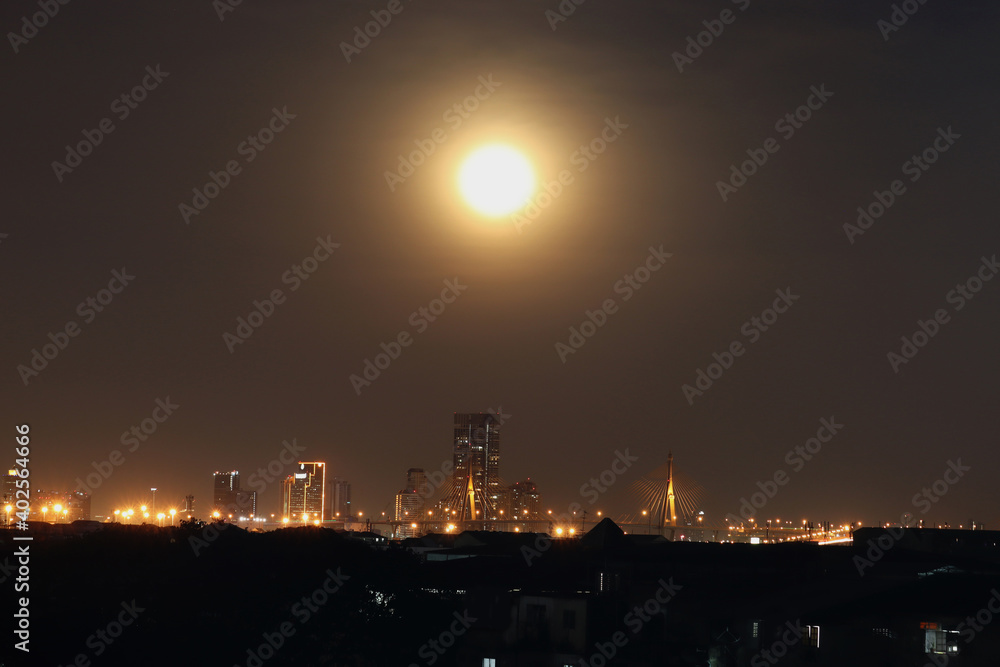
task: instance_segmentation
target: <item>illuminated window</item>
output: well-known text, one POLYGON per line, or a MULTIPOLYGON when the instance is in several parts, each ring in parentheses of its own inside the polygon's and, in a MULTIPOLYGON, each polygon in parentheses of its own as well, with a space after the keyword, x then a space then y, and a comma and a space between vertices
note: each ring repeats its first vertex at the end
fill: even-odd
POLYGON ((820 644, 820 626, 806 626, 803 628, 802 643, 804 645, 819 648, 820 644))
POLYGON ((496 660, 493 658, 484 658, 483 660, 482 667, 496 667, 496 660))
POLYGON ((758 638, 759 634, 759 621, 754 621, 752 625, 752 637, 754 638, 758 638))
POLYGON ((925 653, 930 654, 940 654, 957 655, 959 651, 958 644, 959 632, 934 629, 927 629, 925 632, 925 653))

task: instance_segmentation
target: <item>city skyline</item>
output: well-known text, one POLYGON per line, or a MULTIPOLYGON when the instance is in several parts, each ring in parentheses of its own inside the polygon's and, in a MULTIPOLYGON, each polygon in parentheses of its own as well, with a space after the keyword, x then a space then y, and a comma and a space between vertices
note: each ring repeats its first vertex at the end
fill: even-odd
MULTIPOLYGON (((585 523, 588 512, 594 522, 607 515, 626 525, 654 527, 653 517, 673 506, 674 481, 672 453, 668 453, 667 464, 632 480, 626 504, 594 504, 619 481, 619 476, 633 463, 618 450, 618 461, 582 486, 579 495, 591 501, 542 505, 536 483, 529 478, 507 484, 499 474, 499 426, 505 417, 500 413, 453 413, 452 461, 443 461, 442 470, 429 475, 420 467, 406 470, 406 485, 381 506, 373 505, 367 515, 350 502, 352 483, 336 475, 326 479, 326 462, 293 462, 292 472, 278 482, 281 494, 277 507, 257 504, 257 492, 242 488, 240 471, 213 472, 212 504, 197 503, 197 495, 185 495, 184 508, 193 498, 195 506, 188 518, 239 522, 255 519, 279 527, 282 521, 296 521, 308 515, 308 522, 372 523, 385 526, 402 523, 388 532, 399 537, 415 536, 435 522, 453 523, 458 530, 490 526, 494 530, 511 530, 502 521, 549 521, 551 526, 585 523), (487 460, 492 449, 493 471, 482 475, 475 486, 477 498, 487 497, 484 488, 491 478, 498 487, 486 518, 454 515, 466 504, 460 494, 468 485, 467 469, 476 467, 472 459, 487 460), (436 514, 433 520, 423 515, 431 507, 436 514), (412 521, 419 522, 419 529, 404 526, 412 521)), ((666 528, 751 527, 790 526, 815 526, 934 526, 944 528, 984 529, 991 526, 980 511, 964 516, 924 517, 970 469, 953 462, 942 478, 912 497, 911 504, 920 514, 907 510, 895 515, 891 511, 873 519, 855 519, 849 516, 820 516, 784 511, 771 502, 789 480, 781 469, 771 479, 760 482, 726 515, 708 512, 694 498, 705 490, 692 480, 698 491, 682 488, 681 508, 666 528), (779 515, 796 517, 782 521, 779 515)), ((156 488, 149 488, 151 501, 142 492, 128 500, 113 503, 114 510, 94 517, 107 521, 121 520, 118 514, 132 507, 135 522, 161 523, 179 512, 183 518, 182 503, 166 501, 156 507, 156 488), (169 506, 170 515, 161 514, 169 506)), ((79 518, 90 518, 91 497, 79 491, 38 491, 30 513, 33 520, 47 519, 37 508, 54 504, 49 498, 68 499, 63 504, 79 518), (68 500, 73 496, 85 499, 86 517, 80 513, 80 500, 68 500)), ((822 419, 819 432, 802 447, 790 450, 807 459, 823 447, 819 433, 828 428, 825 441, 831 441, 839 425, 822 419)), ((16 470, 3 476, 4 498, 12 494, 16 470)), ((267 475, 263 468, 250 475, 253 484, 260 484, 267 475)), ((658 517, 655 523, 660 534, 666 529, 658 517)), ((298 451, 295 446, 285 442, 285 451, 298 451)), ((56 517, 56 522, 72 521, 56 517)))
MULTIPOLYGON (((401 471, 420 466, 430 474, 450 459, 451 413, 504 412, 503 479, 535 479, 551 505, 590 502, 581 491, 627 449, 638 461, 599 502, 608 511, 631 512, 624 485, 676 455, 679 470, 705 488, 705 511, 724 517, 778 477, 787 480, 762 512, 872 522, 904 513, 1000 525, 993 479, 1000 455, 990 444, 996 378, 1000 233, 993 222, 994 98, 996 5, 927 3, 897 26, 889 4, 640 3, 628 9, 586 4, 567 16, 529 2, 498 8, 453 0, 401 12, 365 49, 350 45, 370 14, 306 0, 290 6, 237 7, 222 20, 206 5, 140 3, 105 11, 68 8, 8 53, 9 85, 24 94, 10 111, 13 198, 0 236, 0 280, 14 288, 2 296, 10 330, 0 354, 5 415, 33 429, 32 488, 73 490, 84 481, 97 514, 157 487, 158 498, 211 497, 211 471, 239 469, 263 508, 280 497, 281 459, 322 460, 353 485, 352 505, 381 513, 399 489, 401 471), (535 191, 522 211, 496 218, 471 205, 459 177, 468 157, 495 143, 514 147, 535 169, 535 191), (953 466, 971 468, 935 502, 924 496, 953 466), (821 420, 844 425, 813 454, 821 420), (449 48, 426 49, 427 35, 439 35, 449 48), (190 35, 190 48, 178 49, 174 34, 190 35)), ((27 10, 11 5, 5 24, 18 31, 27 10)))
POLYGON ((0 581, 11 590, 4 664, 396 665, 453 667, 703 665, 995 665, 1000 654, 1000 450, 994 442, 1000 356, 1000 227, 995 223, 1000 63, 1000 2, 906 0, 634 0, 630 2, 437 0, 84 2, 20 0, 3 3, 7 187, 0 227, 0 401, 12 432, 2 477, 0 581), (209 642, 190 642, 190 627, 211 629, 209 642))

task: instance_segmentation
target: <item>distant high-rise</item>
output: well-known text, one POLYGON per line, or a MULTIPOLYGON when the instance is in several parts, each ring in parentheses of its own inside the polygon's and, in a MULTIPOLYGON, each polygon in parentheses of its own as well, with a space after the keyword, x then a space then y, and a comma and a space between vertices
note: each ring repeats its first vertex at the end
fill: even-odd
POLYGON ((422 512, 422 499, 416 493, 404 491, 400 491, 395 498, 395 520, 400 522, 399 528, 397 534, 402 537, 409 537, 415 535, 415 529, 412 528, 411 524, 420 521, 422 512))
POLYGON ((411 524, 422 520, 426 498, 419 491, 426 489, 426 475, 422 468, 412 468, 407 471, 406 487, 398 492, 395 497, 394 517, 395 521, 401 522, 397 534, 402 537, 413 536, 416 532, 411 524))
POLYGON ((240 515, 244 517, 254 517, 257 513, 257 491, 251 491, 241 490, 237 492, 237 500, 236 502, 240 515))
POLYGON ((213 491, 213 509, 224 513, 229 512, 229 508, 237 507, 238 495, 240 488, 240 473, 236 470, 228 472, 220 472, 216 471, 213 476, 214 480, 213 491))
POLYGON ((426 500, 429 495, 429 490, 427 476, 423 468, 412 468, 407 470, 407 478, 406 489, 418 493, 426 500))
POLYGON ((81 491, 65 491, 57 492, 38 490, 33 490, 31 496, 31 502, 29 510, 29 520, 40 520, 50 522, 71 522, 77 520, 90 520, 91 498, 89 493, 81 491))
POLYGON ((454 465, 453 487, 449 503, 453 509, 458 509, 462 520, 487 520, 498 514, 501 492, 501 482, 499 473, 500 453, 500 437, 499 422, 492 413, 454 413, 453 461, 454 465), (471 477, 471 493, 469 481, 471 477))
POLYGON ((326 495, 325 462, 299 462, 297 471, 287 477, 282 484, 282 515, 292 520, 302 520, 304 514, 308 514, 308 520, 318 520, 322 521, 326 519, 326 495))
POLYGON ((531 519, 536 518, 540 515, 541 507, 540 497, 535 483, 529 477, 527 480, 515 483, 508 488, 507 495, 508 502, 505 510, 507 519, 531 519))
POLYGON ((257 512, 256 501, 256 491, 248 491, 240 488, 240 473, 236 470, 228 472, 214 472, 213 511, 218 511, 224 517, 230 517, 235 520, 241 517, 247 517, 255 516, 257 512))
POLYGON ((351 484, 339 477, 335 477, 328 482, 327 499, 328 504, 327 509, 327 519, 334 519, 347 520, 353 518, 351 499, 351 484))
POLYGON ((10 505, 14 507, 16 503, 15 493, 16 489, 16 480, 19 479, 16 469, 10 469, 7 473, 3 475, 0 481, 0 495, 3 495, 1 501, 3 506, 10 505))
POLYGON ((91 520, 91 497, 89 493, 77 490, 66 493, 66 496, 68 504, 70 521, 79 520, 91 520))

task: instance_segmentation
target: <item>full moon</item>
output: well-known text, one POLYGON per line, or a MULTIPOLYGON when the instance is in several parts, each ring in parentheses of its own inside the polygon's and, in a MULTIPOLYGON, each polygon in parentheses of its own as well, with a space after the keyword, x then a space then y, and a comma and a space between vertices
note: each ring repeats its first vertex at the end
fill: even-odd
POLYGON ((509 214, 523 207, 528 201, 535 189, 535 176, 532 166, 522 154, 512 148, 501 145, 492 145, 478 149, 468 157, 462 166, 459 175, 459 185, 461 193, 470 206, 482 214, 493 217, 509 214))

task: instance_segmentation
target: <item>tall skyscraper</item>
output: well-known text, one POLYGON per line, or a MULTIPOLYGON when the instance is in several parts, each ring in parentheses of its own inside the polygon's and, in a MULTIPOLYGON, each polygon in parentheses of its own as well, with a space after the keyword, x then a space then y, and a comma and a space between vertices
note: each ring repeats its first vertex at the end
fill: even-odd
POLYGON ((325 462, 299 462, 297 471, 287 477, 282 484, 282 515, 293 521, 302 520, 304 514, 308 514, 308 520, 317 519, 321 521, 326 520, 326 493, 325 462))
POLYGON ((240 473, 236 470, 228 472, 214 472, 213 511, 219 511, 223 517, 232 517, 232 519, 255 516, 257 512, 256 503, 256 491, 248 491, 240 488, 240 473))
POLYGON ((328 481, 327 500, 327 518, 332 519, 347 520, 353 518, 353 512, 351 502, 351 484, 339 477, 335 477, 328 481))
POLYGON ((236 506, 237 502, 237 495, 240 490, 240 473, 236 470, 228 472, 222 472, 216 471, 213 476, 214 481, 213 488, 213 509, 217 510, 221 512, 228 511, 228 508, 236 506))
POLYGON ((453 462, 454 466, 452 494, 449 499, 452 509, 458 510, 462 520, 485 521, 498 514, 501 492, 501 482, 499 473, 500 453, 500 438, 499 421, 492 413, 454 413, 453 462))

